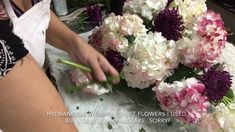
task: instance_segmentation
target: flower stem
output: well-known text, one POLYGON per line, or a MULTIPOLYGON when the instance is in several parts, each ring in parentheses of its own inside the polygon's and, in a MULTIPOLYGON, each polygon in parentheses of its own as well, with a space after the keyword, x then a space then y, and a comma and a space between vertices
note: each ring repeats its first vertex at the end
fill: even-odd
MULTIPOLYGON (((70 86, 70 91, 78 91, 90 85, 97 84, 103 85, 104 87, 104 85, 112 83, 112 81, 117 80, 119 80, 121 77, 121 75, 116 77, 110 76, 105 77, 108 78, 103 82, 94 81, 81 83, 79 86, 70 86)), ((75 63, 68 60, 57 59, 59 60, 57 62, 67 65, 77 68, 82 71, 84 72, 88 72, 91 73, 92 71, 91 69, 87 67, 80 64, 75 63)))
POLYGON ((64 64, 75 67, 84 72, 90 72, 91 74, 92 70, 88 67, 84 66, 80 64, 75 63, 71 61, 66 60, 58 59, 58 62, 64 64))

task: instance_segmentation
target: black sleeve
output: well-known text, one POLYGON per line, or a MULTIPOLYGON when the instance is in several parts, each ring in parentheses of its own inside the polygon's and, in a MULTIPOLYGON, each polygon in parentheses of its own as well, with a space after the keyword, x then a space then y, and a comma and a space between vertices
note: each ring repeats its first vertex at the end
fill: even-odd
POLYGON ((10 20, 0 20, 0 79, 6 75, 14 66, 18 60, 22 59, 24 57, 28 54, 28 50, 25 48, 23 43, 21 39, 12 32, 12 28, 11 25, 10 20))

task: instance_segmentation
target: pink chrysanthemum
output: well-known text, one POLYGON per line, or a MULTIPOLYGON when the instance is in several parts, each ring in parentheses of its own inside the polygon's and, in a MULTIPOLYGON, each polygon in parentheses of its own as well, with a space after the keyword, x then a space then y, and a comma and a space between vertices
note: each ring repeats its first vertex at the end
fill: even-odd
POLYGON ((183 84, 184 87, 181 86, 183 85, 179 85, 179 86, 181 90, 176 90, 176 86, 174 85, 177 85, 182 82, 179 82, 173 85, 165 84, 167 85, 160 85, 161 89, 166 89, 162 91, 160 90, 156 90, 157 97, 163 109, 176 116, 176 118, 177 118, 186 123, 196 123, 201 119, 203 115, 208 109, 209 105, 208 99, 205 95, 204 97, 205 88, 204 84, 195 82, 194 84, 190 84, 190 83, 183 84))

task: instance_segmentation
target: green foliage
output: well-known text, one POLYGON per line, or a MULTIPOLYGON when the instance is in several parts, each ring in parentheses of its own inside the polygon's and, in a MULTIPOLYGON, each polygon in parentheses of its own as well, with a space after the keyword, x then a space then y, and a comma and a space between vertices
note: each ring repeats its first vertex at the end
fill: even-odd
MULTIPOLYGON (((151 21, 144 17, 141 17, 141 18, 143 21, 143 23, 148 30, 152 30, 153 26, 152 21, 151 21)), ((137 15, 140 16, 142 15, 137 15)))
POLYGON ((201 71, 195 68, 191 68, 186 66, 182 64, 179 64, 178 68, 174 70, 174 74, 166 79, 165 82, 170 83, 174 83, 172 82, 177 81, 188 78, 195 77, 197 78, 199 75, 197 74, 201 71))
POLYGON ((232 89, 229 89, 229 90, 226 96, 227 97, 230 99, 234 100, 234 94, 232 89))
POLYGON ((129 44, 133 44, 134 39, 135 41, 135 36, 133 35, 129 35, 124 37, 127 38, 129 44))
POLYGON ((146 131, 143 127, 138 131, 141 132, 146 132, 146 131))
POLYGON ((112 129, 113 128, 111 124, 110 125, 109 121, 107 125, 108 129, 112 129))
POLYGON ((217 104, 222 102, 227 106, 229 106, 233 101, 234 103, 234 98, 235 100, 234 95, 232 88, 231 90, 230 88, 226 96, 224 96, 222 100, 218 102, 217 103, 217 104))
POLYGON ((94 28, 88 20, 89 16, 88 16, 87 12, 81 12, 83 13, 79 14, 77 18, 73 20, 68 23, 66 23, 67 26, 77 33, 87 32, 85 31, 90 30, 93 28, 94 28))
POLYGON ((212 68, 216 69, 217 70, 224 70, 225 68, 225 62, 221 63, 217 63, 212 66, 212 68))
POLYGON ((112 91, 115 92, 123 94, 125 96, 131 100, 137 105, 146 107, 156 109, 161 109, 160 104, 156 98, 155 92, 153 92, 151 87, 147 88, 141 90, 137 88, 132 88, 128 87, 127 82, 123 79, 119 81, 121 82, 113 86, 112 91))
MULTIPOLYGON (((94 25, 91 24, 93 23, 88 21, 89 16, 88 16, 87 12, 82 12, 77 18, 73 20, 68 23, 66 23, 68 27, 77 33, 82 33, 88 31, 89 31, 94 28, 94 25)), ((104 5, 104 8, 102 5, 102 10, 104 10, 104 13, 109 11, 110 10, 109 5, 109 0, 67 0, 67 4, 68 6, 69 12, 71 12, 79 8, 84 7, 85 7, 99 3, 104 5)))

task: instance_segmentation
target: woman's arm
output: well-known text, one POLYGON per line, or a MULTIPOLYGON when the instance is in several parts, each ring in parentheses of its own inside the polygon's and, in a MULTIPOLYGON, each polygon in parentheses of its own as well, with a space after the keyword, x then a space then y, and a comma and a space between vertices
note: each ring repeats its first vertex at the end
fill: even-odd
MULTIPOLYGON (((0 62, 0 69, 1 67, 0 76, 1 74, 0 81, 0 127, 3 131, 10 132, 77 132, 77 131, 73 123, 66 123, 66 120, 71 119, 70 115, 62 116, 58 116, 51 114, 54 112, 68 112, 66 107, 58 92, 47 77, 43 71, 38 65, 34 59, 29 53, 28 55, 21 53, 22 59, 21 57, 14 61, 17 58, 13 56, 12 52, 10 56, 14 62, 3 60, 4 54, 0 54, 0 62), (1 71, 5 69, 7 71, 1 71), (1 78, 3 74, 5 76, 1 78), (7 65, 8 68, 6 68, 6 63, 7 65), (27 55, 24 57, 22 56, 27 55), (14 66, 11 68, 9 67, 14 66)), ((18 45, 23 44, 11 31, 9 27, 4 27, 0 19, 0 26, 5 28, 0 30, 0 39, 1 43, 0 50, 4 47, 8 47, 7 51, 17 48, 16 53, 22 51, 21 47, 18 45)), ((9 52, 2 50, 5 52, 9 52)), ((9 25, 10 23, 6 24, 9 25)))
POLYGON ((0 0, 0 20, 4 20, 9 19, 4 6, 3 5, 3 4, 0 0))
POLYGON ((27 55, 27 56, 17 62, 10 72, 0 80, 0 127, 3 131, 10 132, 74 132, 78 131, 72 123, 66 123, 66 119, 70 119, 72 117, 66 116, 57 116, 50 113, 57 112, 68 112, 68 111, 63 101, 53 85, 42 70, 37 64, 31 55, 27 55))
POLYGON ((46 33, 47 42, 53 46, 57 48, 61 49, 67 52, 70 45, 74 43, 76 43, 76 39, 78 38, 77 34, 70 30, 66 25, 62 23, 59 19, 54 13, 55 12, 51 11, 51 17, 48 30, 47 31, 47 35, 46 33))
POLYGON ((118 72, 114 69, 106 59, 92 47, 74 32, 64 25, 52 11, 51 14, 51 18, 47 32, 47 42, 55 47, 56 47, 65 51, 69 54, 73 61, 83 64, 90 67, 93 71, 93 76, 89 74, 88 73, 88 78, 92 80, 94 76, 94 78, 100 81, 102 81, 106 80, 106 78, 105 73, 110 75, 113 76, 118 76, 118 72))

